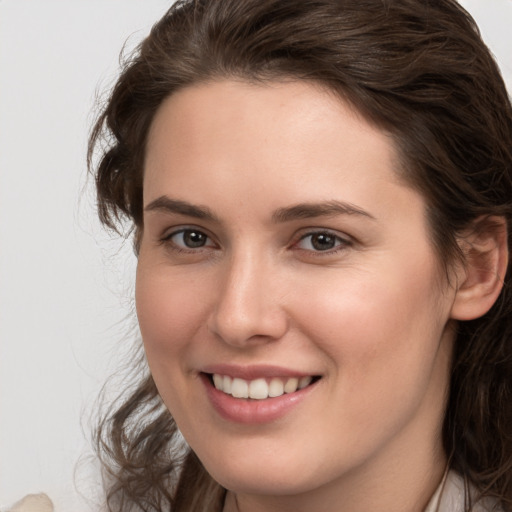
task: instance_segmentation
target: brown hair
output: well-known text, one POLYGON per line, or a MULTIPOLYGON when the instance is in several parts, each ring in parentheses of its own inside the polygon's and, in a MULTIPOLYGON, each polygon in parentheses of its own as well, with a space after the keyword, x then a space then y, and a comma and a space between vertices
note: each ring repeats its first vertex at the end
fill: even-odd
MULTIPOLYGON (((114 230, 122 218, 130 219, 135 229, 135 246, 143 228, 142 185, 146 138, 153 118, 164 98, 191 84, 229 77, 255 82, 286 78, 319 81, 354 105, 367 119, 390 132, 402 157, 402 176, 426 198, 433 242, 441 261, 450 263, 460 255, 456 235, 482 214, 504 216, 510 231, 512 216, 512 110, 500 72, 469 14, 452 0, 179 0, 159 21, 126 64, 92 132, 89 147, 89 162, 92 168, 93 154, 100 150, 95 170, 100 220, 114 230)), ((443 432, 444 447, 452 465, 484 495, 496 497, 505 510, 512 510, 512 303, 510 268, 504 278, 505 286, 493 308, 483 318, 458 324, 449 397, 443 432)), ((162 404, 151 376, 146 373, 143 381, 117 410, 103 419, 98 432, 98 446, 113 479, 109 495, 110 510, 214 510, 222 507, 223 489, 210 478, 193 452, 183 452, 174 420, 162 404)))

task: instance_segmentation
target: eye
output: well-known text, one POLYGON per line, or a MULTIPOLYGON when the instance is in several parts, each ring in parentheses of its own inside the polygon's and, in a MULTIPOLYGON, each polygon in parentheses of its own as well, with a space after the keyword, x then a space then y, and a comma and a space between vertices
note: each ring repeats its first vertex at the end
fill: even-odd
POLYGON ((215 245, 208 235, 199 230, 190 228, 191 229, 182 229, 172 233, 164 238, 164 242, 171 242, 177 249, 188 250, 199 249, 205 247, 212 247, 215 245))
POLYGON ((350 242, 330 232, 320 231, 319 232, 309 233, 301 237, 299 241, 296 245, 297 248, 310 251, 321 252, 335 251, 340 248, 350 245, 350 242))

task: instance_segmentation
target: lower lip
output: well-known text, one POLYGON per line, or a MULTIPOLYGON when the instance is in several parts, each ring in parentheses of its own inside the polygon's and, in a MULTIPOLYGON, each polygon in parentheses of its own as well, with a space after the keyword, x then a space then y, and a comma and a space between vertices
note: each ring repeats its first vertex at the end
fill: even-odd
POLYGON ((215 388, 206 374, 201 374, 201 378, 206 389, 207 395, 214 408, 221 417, 229 421, 242 424, 259 424, 268 423, 280 419, 303 401, 311 393, 318 383, 314 383, 304 388, 293 393, 282 395, 278 397, 264 399, 260 400, 235 398, 215 388))

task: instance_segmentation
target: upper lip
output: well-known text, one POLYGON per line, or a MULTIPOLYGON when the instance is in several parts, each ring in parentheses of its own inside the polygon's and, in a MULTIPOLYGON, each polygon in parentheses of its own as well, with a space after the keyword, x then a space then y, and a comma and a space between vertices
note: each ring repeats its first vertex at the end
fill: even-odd
POLYGON ((290 377, 301 377, 318 375, 318 373, 307 372, 274 365, 250 365, 244 366, 240 365, 226 364, 211 364, 201 369, 202 373, 223 375, 250 381, 259 378, 290 377))

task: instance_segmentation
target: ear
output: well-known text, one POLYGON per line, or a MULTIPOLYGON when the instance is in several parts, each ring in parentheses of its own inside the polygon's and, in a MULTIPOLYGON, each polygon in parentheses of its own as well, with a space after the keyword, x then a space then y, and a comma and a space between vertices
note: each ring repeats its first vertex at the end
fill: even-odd
POLYGON ((490 309, 497 299, 501 291, 508 264, 507 225, 504 217, 490 216, 477 218, 468 229, 458 237, 458 242, 464 255, 464 262, 457 274, 458 282, 454 301, 451 312, 451 318, 458 320, 471 320, 481 317, 490 309))

